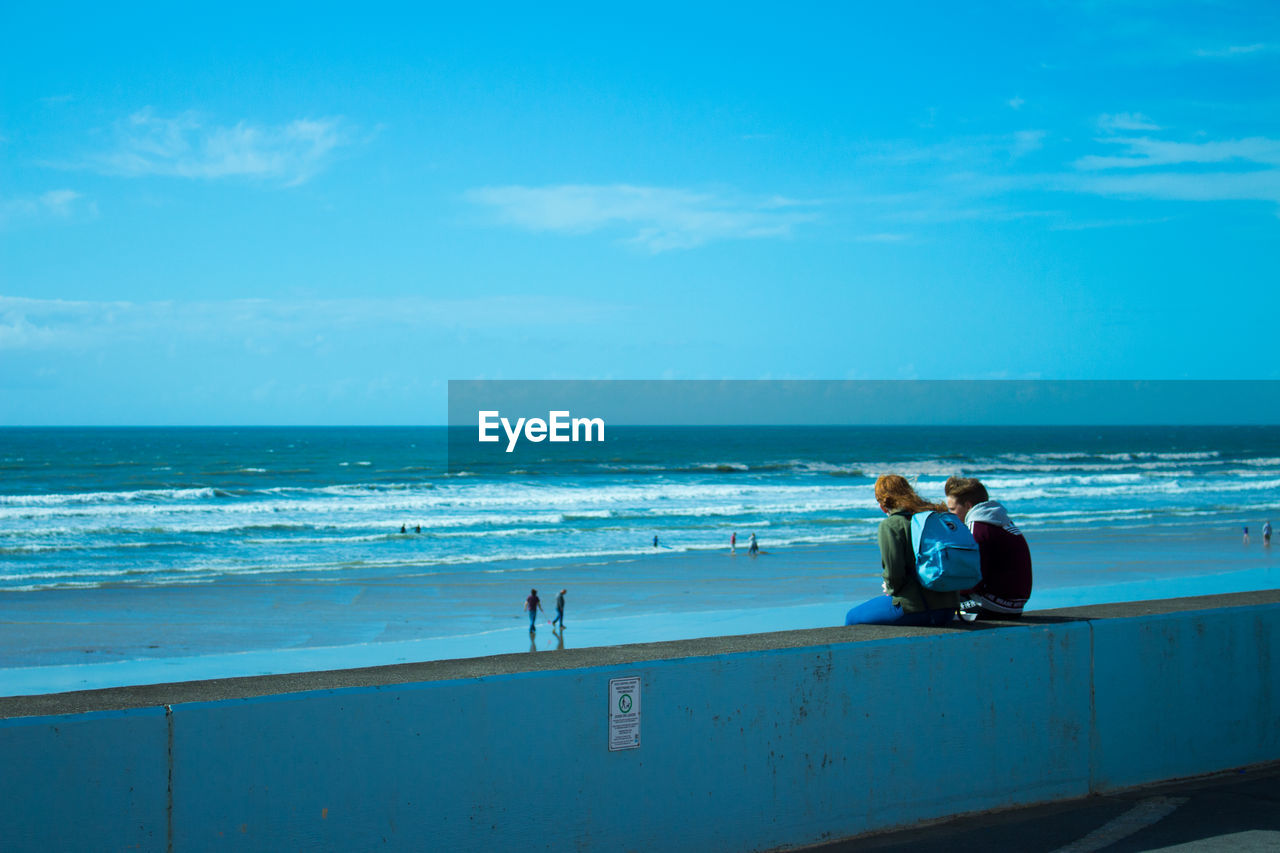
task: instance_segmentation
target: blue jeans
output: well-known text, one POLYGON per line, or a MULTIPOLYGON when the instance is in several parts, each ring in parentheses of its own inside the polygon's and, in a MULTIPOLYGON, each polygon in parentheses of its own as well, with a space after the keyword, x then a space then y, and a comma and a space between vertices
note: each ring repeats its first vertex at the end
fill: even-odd
POLYGON ((940 626, 949 623, 954 617, 954 609, 944 609, 915 612, 906 612, 900 606, 894 605, 890 596, 882 595, 856 606, 848 611, 844 625, 866 624, 879 625, 940 626))
POLYGON ((530 621, 530 631, 536 630, 537 609, 534 608, 529 611, 530 621))
POLYGON ((551 621, 553 626, 558 622, 563 627, 563 610, 557 610, 555 618, 551 621))

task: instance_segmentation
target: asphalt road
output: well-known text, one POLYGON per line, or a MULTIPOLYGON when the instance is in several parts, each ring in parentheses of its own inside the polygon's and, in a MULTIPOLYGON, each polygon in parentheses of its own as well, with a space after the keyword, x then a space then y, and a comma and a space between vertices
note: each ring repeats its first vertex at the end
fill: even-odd
POLYGON ((925 827, 803 848, 806 853, 848 853, 870 851, 881 853, 986 853, 990 851, 1016 851, 1020 853, 1135 853, 1158 850, 1167 853, 1247 853, 1280 851, 1280 763, 1260 768, 1212 776, 1175 784, 1152 787, 1038 807, 967 817, 925 827))

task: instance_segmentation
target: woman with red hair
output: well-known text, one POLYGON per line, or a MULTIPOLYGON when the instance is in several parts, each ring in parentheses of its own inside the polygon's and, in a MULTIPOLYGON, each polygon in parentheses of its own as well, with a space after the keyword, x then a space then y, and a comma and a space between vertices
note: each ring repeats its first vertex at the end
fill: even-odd
POLYGON ((942 625, 951 621, 959 604, 959 595, 954 592, 937 592, 925 589, 919 582, 911 539, 911 516, 918 512, 946 511, 946 506, 926 502, 903 476, 888 473, 878 478, 875 485, 875 495, 880 508, 888 516, 879 524, 878 541, 882 563, 885 595, 879 596, 852 608, 847 614, 845 624, 924 625, 942 625))

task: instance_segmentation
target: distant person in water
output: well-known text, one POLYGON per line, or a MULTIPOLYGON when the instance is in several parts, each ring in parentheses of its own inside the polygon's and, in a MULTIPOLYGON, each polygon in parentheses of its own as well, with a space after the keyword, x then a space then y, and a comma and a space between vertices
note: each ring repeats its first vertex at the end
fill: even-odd
POLYGON ((421 531, 421 526, 416 524, 415 529, 415 533, 420 535, 421 531))
POLYGON ((657 535, 655 534, 653 538, 653 547, 655 548, 659 547, 659 539, 657 535))
POLYGON ((556 599, 555 604, 556 615, 552 622, 553 630, 558 622, 560 628, 564 628, 564 614, 566 589, 561 589, 556 599))
POLYGON ((542 609, 536 589, 531 589, 531 593, 526 600, 524 609, 528 612, 530 621, 530 633, 536 632, 536 620, 538 611, 542 609))
POLYGON ((749 553, 752 557, 756 556, 759 550, 756 536, 753 532, 750 536, 749 553))
POLYGON ((400 534, 404 534, 408 531, 406 531, 406 527, 403 523, 400 529, 400 534))
POLYGON ((1272 533, 1272 529, 1270 521, 1266 520, 1262 528, 1263 542, 1264 546, 1269 546, 1272 533))
POLYGON ((1032 589, 1032 564, 1029 549, 1024 536, 1012 521, 1003 505, 989 498, 987 490, 979 480, 954 476, 947 480, 944 487, 947 508, 969 527, 979 548, 982 578, 980 584, 964 596, 962 610, 979 618, 1019 618, 1032 589))
POLYGON ((879 523, 878 542, 882 562, 883 588, 887 594, 872 599, 848 610, 845 625, 865 624, 939 626, 952 621, 959 603, 959 595, 954 592, 938 592, 924 589, 918 578, 911 538, 911 516, 918 512, 941 511, 946 507, 929 503, 919 496, 904 477, 894 474, 880 476, 875 485, 875 496, 881 510, 887 517, 879 523))
POLYGON ((1246 524, 1243 528, 1243 544, 1248 545, 1250 542, 1249 529, 1246 524))
POLYGON ((731 533, 731 553, 736 553, 736 532, 731 533))

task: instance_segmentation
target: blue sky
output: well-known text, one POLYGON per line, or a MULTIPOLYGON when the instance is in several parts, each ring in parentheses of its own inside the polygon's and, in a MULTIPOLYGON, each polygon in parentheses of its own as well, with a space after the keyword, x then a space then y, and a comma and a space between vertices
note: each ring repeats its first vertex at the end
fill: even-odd
POLYGON ((285 5, 179 9, 170 5, 6 4, 0 25, 0 424, 443 423, 448 378, 951 379, 956 378, 1147 379, 1278 378, 1280 222, 1280 7, 1272 3, 1056 3, 837 4, 484 7, 285 5))

